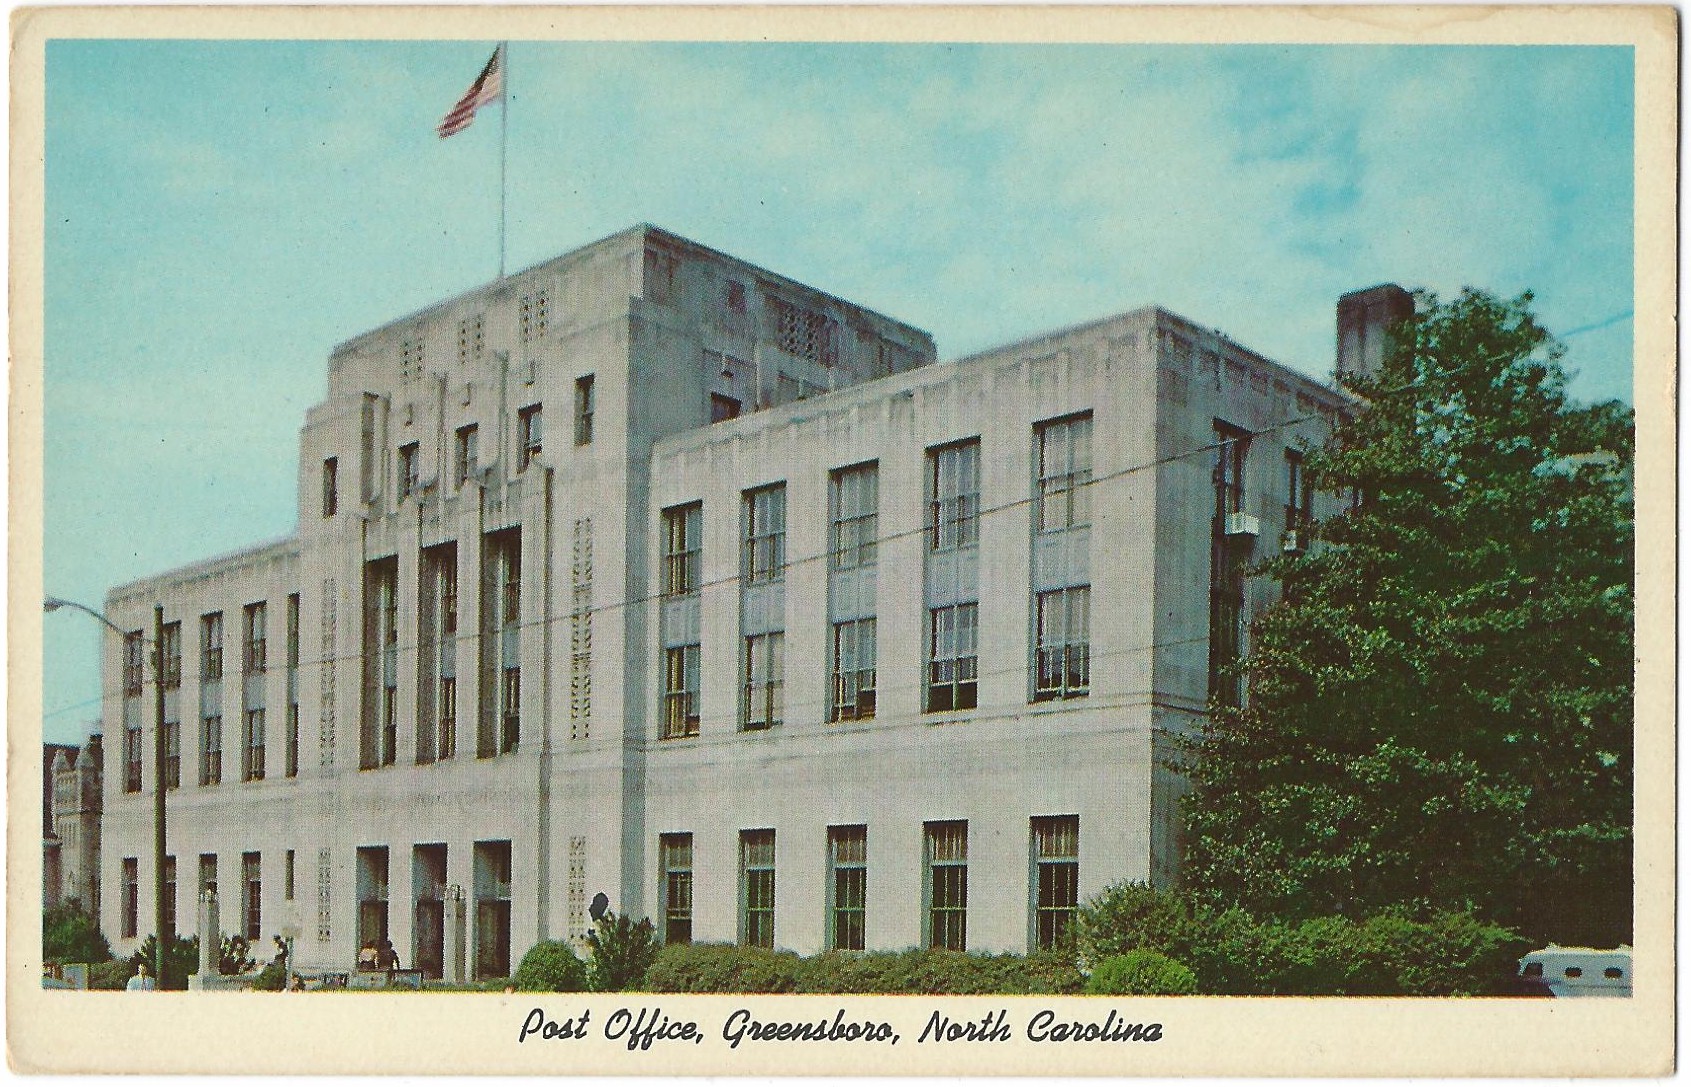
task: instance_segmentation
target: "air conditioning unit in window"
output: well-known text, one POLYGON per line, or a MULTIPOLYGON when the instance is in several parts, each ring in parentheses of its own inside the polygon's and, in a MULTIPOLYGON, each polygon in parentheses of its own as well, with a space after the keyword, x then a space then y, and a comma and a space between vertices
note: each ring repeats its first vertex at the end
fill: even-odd
POLYGON ((1256 516, 1241 512, 1233 512, 1226 515, 1224 523, 1224 534, 1229 537, 1242 536, 1256 537, 1260 535, 1260 520, 1256 516))
POLYGON ((1284 553, 1293 554, 1300 554, 1307 550, 1309 543, 1309 534, 1307 529, 1291 528, 1283 533, 1281 539, 1281 548, 1284 553))

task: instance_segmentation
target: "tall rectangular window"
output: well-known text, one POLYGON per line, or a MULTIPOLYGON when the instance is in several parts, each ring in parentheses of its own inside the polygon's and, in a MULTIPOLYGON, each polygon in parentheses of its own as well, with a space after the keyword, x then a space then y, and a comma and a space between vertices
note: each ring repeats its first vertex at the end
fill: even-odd
POLYGON ((250 941, 256 941, 262 938, 262 894, 260 853, 247 851, 242 858, 242 875, 245 937, 250 941))
POLYGON ((285 851, 284 864, 284 880, 283 885, 284 899, 291 902, 295 897, 295 852, 292 848, 285 851))
POLYGON ((831 719, 836 721, 869 719, 874 717, 876 708, 876 619, 870 618, 833 623, 832 656, 834 664, 832 691, 831 719))
POLYGON ((214 713, 203 716, 201 722, 201 750, 200 785, 204 786, 215 785, 221 782, 222 760, 222 716, 214 713))
POLYGON ((962 951, 967 949, 967 821, 962 821, 926 822, 924 851, 926 904, 926 947, 962 951))
POLYGON ((971 709, 977 706, 978 652, 978 603, 966 603, 930 609, 929 634, 929 676, 927 706, 928 712, 971 709))
POLYGON ((1080 586, 1040 593, 1036 597, 1036 701, 1084 696, 1089 688, 1089 586, 1080 586))
POLYGON ((124 728, 124 791, 128 793, 140 792, 142 787, 142 727, 138 724, 124 728))
POLYGON ((1248 432, 1223 422, 1215 421, 1215 460, 1213 472, 1217 518, 1223 518, 1230 513, 1240 512, 1243 508, 1246 461, 1250 438, 1248 432))
POLYGON ((258 602, 246 606, 244 610, 244 649, 243 668, 246 673, 263 673, 266 669, 266 603, 258 602))
POLYGON ((700 588, 701 534, 701 504, 696 503, 663 511, 663 544, 662 593, 666 598, 695 594, 700 588))
POLYGON ((829 867, 827 912, 828 918, 827 945, 829 950, 865 950, 866 880, 866 827, 862 825, 829 827, 828 832, 828 861, 829 867))
POLYGON ((1057 531, 1088 524, 1090 519, 1089 496, 1092 475, 1091 448, 1092 418, 1087 414, 1042 424, 1036 431, 1038 478, 1036 523, 1040 532, 1057 531))
POLYGON ((521 737, 522 579, 522 541, 520 528, 486 534, 483 541, 480 624, 481 650, 478 675, 476 753, 478 758, 495 757, 515 750, 521 737))
POLYGON ((1213 472, 1216 509, 1212 528, 1209 649, 1209 692, 1211 699, 1229 705, 1238 705, 1242 697, 1241 680, 1236 667, 1244 644, 1244 582, 1251 555, 1250 537, 1239 540, 1227 533, 1229 515, 1243 510, 1246 460, 1250 434, 1219 420, 1215 421, 1216 455, 1213 472))
POLYGON ((589 374, 578 378, 575 383, 574 443, 578 446, 583 446, 591 443, 593 435, 593 423, 595 408, 594 375, 589 374))
POLYGON ((1288 448, 1285 453, 1287 468, 1287 496, 1285 529, 1289 532, 1307 532, 1313 523, 1313 494, 1308 484, 1301 452, 1288 448))
POLYGON ((979 439, 971 440, 931 450, 928 454, 929 548, 935 551, 944 551, 973 546, 979 538, 979 439))
POLYGON ((664 720, 662 738, 667 739, 695 736, 699 734, 700 718, 698 701, 699 697, 699 645, 689 645, 665 649, 664 720))
POLYGON ((438 744, 437 759, 449 759, 455 755, 456 743, 456 718, 457 698, 456 677, 444 677, 439 680, 438 706, 439 718, 438 744))
POLYGON ((784 632, 776 631, 745 638, 744 685, 744 729, 749 730, 765 729, 781 724, 784 667, 783 654, 784 632))
POLYGON ((541 405, 532 405, 519 410, 519 434, 518 471, 522 470, 539 457, 542 451, 543 441, 541 405))
POLYGON ((364 770, 393 764, 396 758, 399 655, 398 615, 398 564, 395 556, 365 562, 362 615, 359 767, 364 770))
POLYGON ((831 481, 832 516, 831 535, 831 564, 834 570, 847 570, 873 565, 877 559, 878 508, 878 470, 874 463, 834 472, 831 481))
POLYGON ((420 489, 420 447, 418 443, 412 442, 400 447, 398 451, 398 491, 401 499, 415 495, 420 489))
POLYGON ((326 518, 332 517, 336 514, 338 506, 338 461, 335 456, 324 459, 322 470, 322 515, 326 518))
POLYGON ((455 433, 454 476, 457 487, 463 487, 478 471, 478 428, 476 424, 469 424, 458 428, 455 433))
POLYGON ((139 630, 125 635, 123 646, 124 653, 122 676, 124 697, 138 697, 142 692, 146 668, 145 661, 146 648, 144 635, 139 630))
POLYGON ((500 745, 501 753, 508 753, 517 749, 520 736, 521 698, 521 678, 520 667, 512 666, 504 669, 502 675, 500 708, 501 716, 501 736, 500 745))
POLYGON ((139 924, 139 891, 138 858, 124 858, 122 862, 121 877, 121 918, 120 929, 122 938, 132 939, 137 937, 139 924))
POLYGON ((689 832, 660 835, 660 862, 662 870, 663 921, 663 941, 667 944, 688 944, 692 938, 692 893, 693 887, 692 836, 689 832))
POLYGON ((260 708, 246 710, 244 718, 243 743, 243 781, 263 780, 265 774, 265 710, 260 708))
POLYGON ((287 597, 286 624, 287 711, 285 746, 285 775, 290 778, 298 775, 300 738, 299 725, 298 678, 300 655, 300 595, 296 593, 287 597))
POLYGON ((740 941, 741 945, 768 948, 774 947, 775 907, 775 831, 771 829, 741 831, 741 881, 742 899, 740 941))
POLYGON ((1055 949, 1062 945, 1075 918, 1078 902, 1078 815, 1035 817, 1031 822, 1032 849, 1034 861, 1035 946, 1039 949, 1055 949))
POLYGON ((209 892, 216 893, 218 877, 217 868, 217 855, 213 853, 201 853, 199 857, 199 874, 198 893, 209 892))
POLYGON ((180 621, 163 625, 163 684, 166 690, 176 690, 181 688, 183 653, 180 621))
POLYGON ((200 677, 202 681, 213 681, 220 680, 223 674, 223 616, 221 612, 215 612, 202 616, 201 631, 201 668, 200 677))
POLYGON ((745 493, 745 572, 747 583, 755 585, 783 579, 785 560, 785 485, 774 485, 745 493))
POLYGON ((167 788, 174 789, 180 787, 181 737, 182 730, 180 721, 166 720, 164 724, 166 749, 165 768, 164 773, 167 788))

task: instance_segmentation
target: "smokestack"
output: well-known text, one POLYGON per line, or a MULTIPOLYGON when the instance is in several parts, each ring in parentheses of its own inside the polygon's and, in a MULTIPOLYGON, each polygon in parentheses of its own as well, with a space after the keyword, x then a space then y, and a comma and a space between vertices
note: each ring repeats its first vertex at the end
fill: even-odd
POLYGON ((1337 346, 1335 375, 1341 383, 1353 375, 1372 377, 1377 375, 1387 350, 1387 331, 1395 324, 1412 316, 1414 312, 1414 297, 1400 286, 1388 283, 1342 295, 1337 302, 1337 346))

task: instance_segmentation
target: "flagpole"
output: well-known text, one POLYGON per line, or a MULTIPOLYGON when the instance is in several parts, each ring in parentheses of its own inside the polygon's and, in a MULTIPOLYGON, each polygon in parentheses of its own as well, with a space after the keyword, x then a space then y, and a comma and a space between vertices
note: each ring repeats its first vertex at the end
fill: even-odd
POLYGON ((501 74, 501 114, 500 169, 499 238, 499 280, 505 277, 506 250, 506 191, 507 185, 506 158, 510 81, 508 53, 508 41, 502 41, 499 45, 501 74))

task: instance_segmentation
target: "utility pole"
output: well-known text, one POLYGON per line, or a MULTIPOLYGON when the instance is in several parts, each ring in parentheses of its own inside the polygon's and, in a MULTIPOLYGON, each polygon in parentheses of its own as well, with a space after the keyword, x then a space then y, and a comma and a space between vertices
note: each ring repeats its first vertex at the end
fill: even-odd
POLYGON ((170 923, 166 903, 166 765, 165 700, 166 666, 163 633, 164 624, 162 603, 154 608, 155 749, 154 754, 155 791, 153 816, 154 828, 155 966, 155 984, 161 991, 164 987, 167 949, 174 941, 174 925, 170 923))

